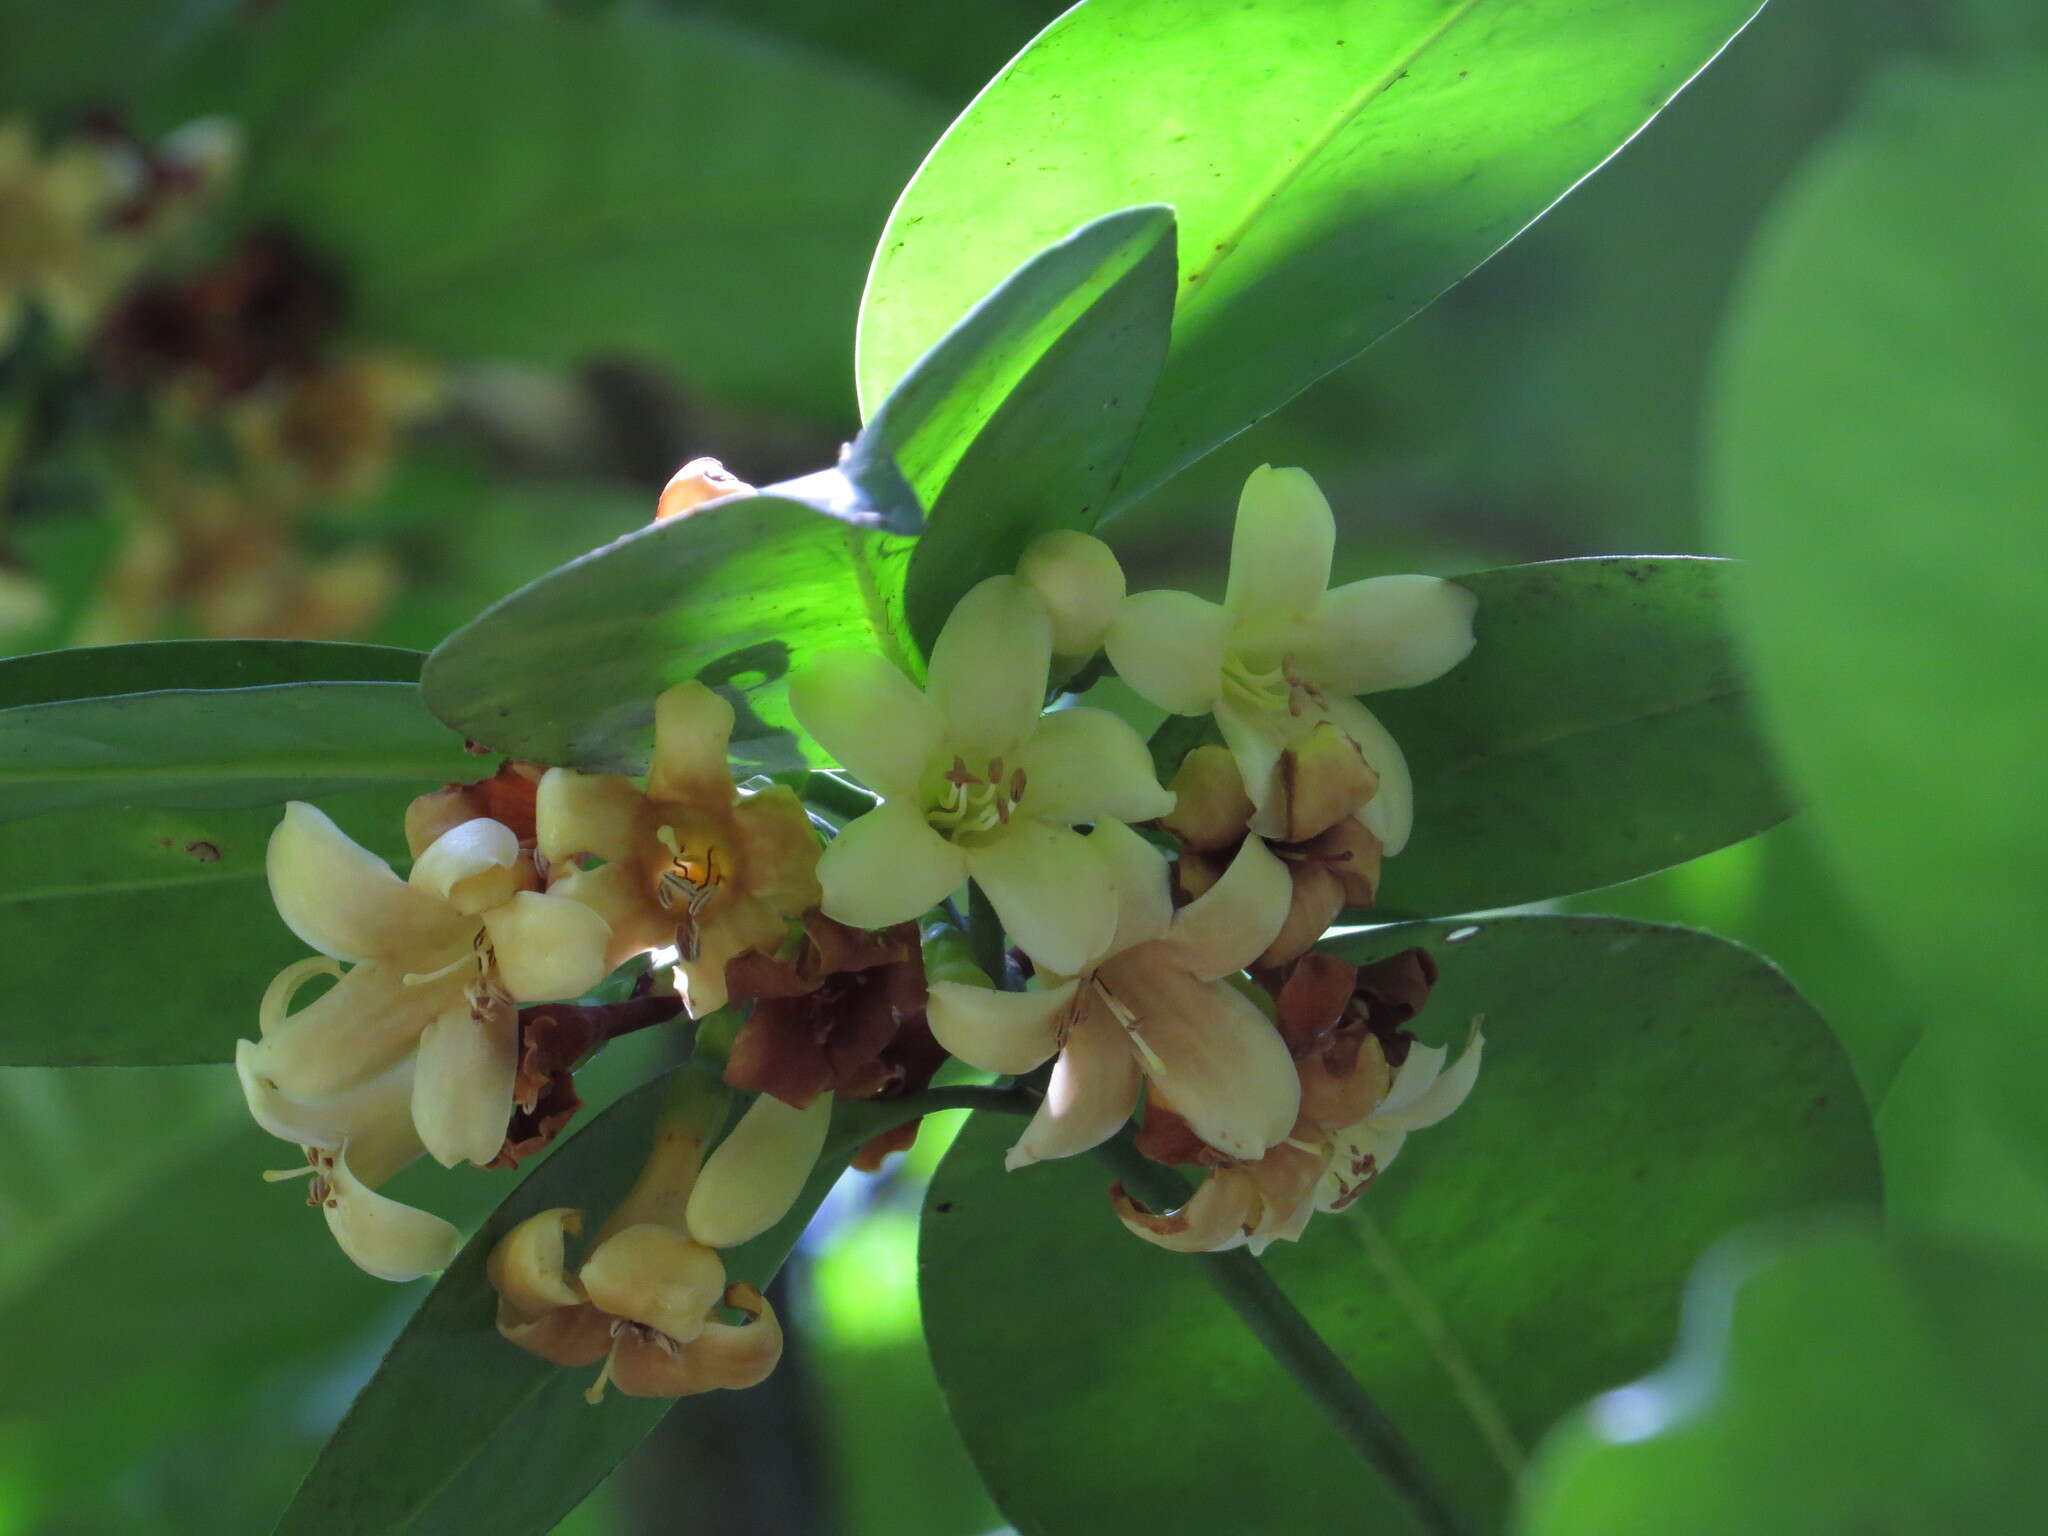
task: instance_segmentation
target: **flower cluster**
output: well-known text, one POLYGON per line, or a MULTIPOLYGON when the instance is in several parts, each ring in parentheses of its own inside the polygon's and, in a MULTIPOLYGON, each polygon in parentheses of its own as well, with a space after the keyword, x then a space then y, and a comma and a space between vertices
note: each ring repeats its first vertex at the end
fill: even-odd
MULTIPOLYGON (((1335 523, 1306 474, 1261 469, 1245 488, 1223 605, 1173 591, 1129 594, 1113 553, 1087 534, 1056 532, 963 596, 933 645, 923 686, 878 653, 816 655, 791 681, 790 708, 827 755, 877 797, 830 836, 793 787, 732 779, 733 705, 701 682, 678 683, 653 702, 653 756, 645 779, 523 764, 416 800, 405 827, 414 862, 403 880, 311 806, 292 805, 270 846, 271 888, 286 924, 321 953, 276 978, 237 1060, 253 1114, 307 1152, 315 1194, 346 1253, 371 1273, 402 1279, 445 1265, 458 1243, 453 1227, 375 1191, 424 1150, 444 1164, 510 1165, 545 1143, 575 1111, 574 1067, 615 1033, 670 1017, 743 1013, 736 1028, 706 1029, 677 1081, 640 1182, 584 1244, 582 1209, 541 1210, 499 1235, 488 1263, 504 1337, 561 1365, 604 1364, 596 1388, 669 1395, 750 1384, 771 1370, 782 1346, 774 1311, 750 1283, 729 1280, 726 1255, 784 1219, 810 1174, 840 1100, 906 1098, 902 1123, 855 1159, 868 1168, 915 1135, 916 1096, 947 1062, 1022 1081, 1033 1110, 1006 1161, 1011 1170, 1095 1148, 1141 1117, 1137 1149, 1161 1162, 1207 1170, 1182 1210, 1155 1213, 1115 1187, 1112 1209, 1136 1236, 1186 1252, 1298 1238, 1315 1210, 1340 1210, 1392 1161, 1407 1134, 1448 1116, 1471 1091, 1482 1056, 1478 1030, 1455 1063, 1408 1032, 1437 975, 1420 949, 1362 968, 1314 948, 1343 909, 1369 906, 1414 820, 1407 763, 1356 693, 1428 681, 1471 648, 1471 595, 1431 577, 1383 577, 1326 590, 1335 523), (1146 743, 1121 715, 1048 694, 1103 650, 1129 686, 1166 711, 1212 714, 1221 741, 1185 753, 1163 786, 1146 743), (575 1002, 619 966, 651 953, 665 958, 623 1002, 575 1002), (961 887, 972 886, 1010 949, 988 968, 989 918, 960 919, 961 887), (715 1139, 733 1089, 755 1095, 729 1135, 715 1139), (299 989, 320 975, 338 978, 320 998, 295 1010, 299 989)), ((660 516, 750 489, 704 460, 671 482, 660 516)))

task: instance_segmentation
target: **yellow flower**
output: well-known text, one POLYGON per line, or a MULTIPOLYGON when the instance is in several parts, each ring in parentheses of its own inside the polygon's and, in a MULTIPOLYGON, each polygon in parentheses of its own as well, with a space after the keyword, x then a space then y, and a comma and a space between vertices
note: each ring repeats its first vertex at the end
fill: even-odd
POLYGON ((409 880, 400 880, 383 861, 353 842, 320 809, 294 801, 269 843, 267 868, 273 898, 286 925, 320 953, 351 965, 334 987, 302 1010, 289 1012, 294 992, 310 973, 294 966, 265 995, 259 1043, 246 1043, 245 1083, 257 1079, 285 1101, 311 1108, 383 1076, 417 1050, 410 1100, 418 1135, 443 1164, 491 1162, 503 1143, 516 1073, 517 1003, 578 996, 605 976, 608 930, 603 917, 565 896, 537 893, 531 865, 510 827, 482 817, 444 831, 415 861, 409 880))
POLYGON ((1142 1077, 1150 1080, 1209 1144, 1235 1158, 1255 1159, 1286 1136, 1296 1120, 1301 1091, 1291 1055, 1266 1015, 1227 981, 1265 950, 1287 916, 1292 882, 1283 864, 1257 839, 1246 840, 1227 872, 1200 898, 1174 911, 1163 856, 1130 828, 1110 820, 1084 842, 1118 892, 1116 929, 1102 956, 1066 980, 1046 976, 1043 990, 1012 992, 942 980, 931 982, 928 1018, 935 1037, 955 1055, 984 1070, 1014 1074, 1030 1070, 1058 1054, 1043 1103, 1005 1161, 1012 1168, 1089 1149, 1111 1136, 1128 1120, 1142 1077))
POLYGON ((679 981, 691 1017, 702 1017, 726 1004, 726 962, 754 947, 773 951, 793 918, 819 901, 817 836, 794 792, 779 786, 741 797, 734 786, 726 755, 735 715, 730 704, 699 682, 669 688, 656 702, 655 751, 646 790, 623 777, 552 768, 541 781, 535 810, 539 850, 550 867, 550 893, 572 898, 602 915, 611 924, 610 965, 637 953, 673 945, 679 952, 679 981), (595 869, 578 867, 585 856, 603 861, 595 869))
POLYGON ((91 325, 132 271, 138 248, 108 225, 115 207, 133 186, 118 157, 89 145, 73 144, 39 159, 28 123, 16 120, 0 124, 0 350, 5 350, 31 307, 41 307, 64 333, 76 335, 91 325))
POLYGON ((928 687, 922 692, 882 656, 847 650, 822 656, 793 680, 790 701, 797 718, 834 758, 884 798, 881 806, 851 822, 826 850, 818 869, 825 915, 857 927, 880 928, 916 918, 970 878, 984 890, 1010 938, 1045 969, 1072 976, 1107 945, 1117 925, 1116 894, 1109 872, 1073 824, 1150 819, 1171 810, 1172 796, 1157 784, 1144 743, 1126 723, 1105 711, 1081 707, 1042 713, 1051 659, 1051 622, 1041 601, 1022 580, 1005 576, 984 580, 960 601, 933 647, 928 687))
POLYGON ((1449 582, 1419 575, 1382 576, 1327 590, 1336 527, 1327 502, 1304 470, 1260 467, 1245 484, 1236 521, 1226 597, 1221 606, 1181 591, 1150 591, 1125 598, 1104 644, 1112 666, 1136 692, 1161 708, 1180 714, 1213 713, 1255 805, 1252 829, 1263 837, 1303 841, 1354 810, 1392 855, 1405 845, 1412 822, 1412 784, 1400 748, 1355 695, 1428 682, 1455 666, 1472 648, 1473 595, 1449 582), (1317 793, 1319 825, 1300 822, 1289 806, 1304 768, 1329 793, 1317 793))

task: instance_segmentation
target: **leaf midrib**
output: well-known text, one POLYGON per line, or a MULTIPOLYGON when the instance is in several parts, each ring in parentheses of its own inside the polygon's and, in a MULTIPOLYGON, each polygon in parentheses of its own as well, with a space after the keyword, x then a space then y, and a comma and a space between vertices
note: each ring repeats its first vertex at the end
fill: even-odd
POLYGON ((1620 712, 1546 734, 1531 734, 1500 745, 1486 747, 1453 760, 1449 765, 1432 768, 1430 777, 1438 781, 1504 760, 1532 754, 1579 739, 1631 727, 1745 697, 1749 691, 1739 680, 1654 709, 1620 712))
POLYGON ((109 764, 0 769, 0 787, 128 781, 179 783, 195 781, 227 783, 281 779, 387 781, 447 780, 450 765, 444 753, 429 759, 240 758, 232 762, 164 763, 150 758, 109 764))

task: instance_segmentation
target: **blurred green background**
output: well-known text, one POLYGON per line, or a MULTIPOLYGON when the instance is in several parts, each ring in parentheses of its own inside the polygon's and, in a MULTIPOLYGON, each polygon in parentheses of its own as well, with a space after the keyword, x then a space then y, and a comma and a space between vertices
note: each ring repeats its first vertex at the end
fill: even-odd
MULTIPOLYGON (((897 189, 949 118, 1060 6, 1016 0, 760 0, 638 9, 590 4, 341 4, 104 0, 61 6, 0 3, 0 122, 25 117, 52 139, 114 115, 144 141, 214 112, 242 124, 242 170, 173 262, 216 271, 247 232, 285 230, 335 276, 340 308, 318 337, 329 358, 394 348, 432 368, 438 386, 368 485, 299 496, 283 518, 294 560, 374 547, 395 574, 350 632, 422 648, 514 586, 644 520, 672 468, 705 453, 758 484, 823 464, 854 430, 850 333, 867 258, 897 189), (627 29, 626 47, 588 41, 596 13, 627 29)), ((1339 511, 1341 579, 1397 569, 1445 572, 1586 552, 1719 552, 1704 517, 1707 382, 1733 287, 1773 197, 1878 74, 1906 57, 1944 57, 2000 12, 1895 0, 1778 0, 1671 109, 1522 240, 1381 345, 1127 514, 1110 529, 1133 584, 1219 588, 1237 485, 1260 462, 1308 466, 1339 511)), ((264 1530, 410 1305, 349 1269, 291 1199, 253 1176, 274 1157, 221 1071, 0 1072, 0 1534, 264 1530)), ((563 1531, 970 1536, 1002 1525, 955 1442, 919 1341, 914 1261, 918 1193, 950 1130, 933 1123, 908 1163, 842 1189, 784 1286, 794 1335, 787 1366, 755 1393, 688 1402, 563 1531)), ((0 373, 0 411, 16 455, 0 512, 0 569, 40 590, 0 648, 31 650, 78 639, 137 539, 120 463, 160 401, 100 387, 90 359, 0 373)), ((1869 1093, 1883 1090, 1912 1036, 1909 1002, 1887 983, 1811 829, 1798 823, 1663 876, 1573 900, 1568 909, 1690 922, 1744 941, 1780 962, 1830 1017, 1859 1020, 1851 1050, 1869 1093)), ((445 1211, 475 1215, 502 1189, 429 1171, 408 1175, 445 1211)), ((633 1082, 653 1049, 633 1042, 592 1073, 592 1102, 633 1082)), ((207 633, 196 608, 171 604, 154 633, 207 633)), ((203 605, 210 566, 178 601, 203 605)), ((139 1006, 118 987, 90 1006, 139 1006)))

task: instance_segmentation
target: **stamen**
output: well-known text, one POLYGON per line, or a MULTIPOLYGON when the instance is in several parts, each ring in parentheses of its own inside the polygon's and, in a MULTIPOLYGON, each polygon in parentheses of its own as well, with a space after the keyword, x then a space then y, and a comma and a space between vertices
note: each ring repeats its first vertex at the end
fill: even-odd
POLYGON ((473 963, 476 958, 474 948, 471 954, 459 958, 433 971, 425 973, 406 973, 401 977, 404 986, 416 986, 428 984, 446 977, 462 967, 473 963))
POLYGON ((950 769, 944 777, 945 781, 963 790, 969 785, 979 784, 984 782, 971 774, 967 768, 963 757, 956 755, 950 769))
POLYGON ((1139 1016, 1111 993, 1098 976, 1092 979, 1093 986, 1124 1030, 1129 1040, 1141 1056, 1150 1075, 1157 1077, 1164 1075, 1164 1061, 1139 1031, 1139 1016))
POLYGON ((1020 767, 1013 771, 1010 783, 1009 796, 1013 805, 1021 801, 1024 797, 1027 783, 1026 771, 1020 767))
POLYGON ((263 1171, 260 1176, 267 1183, 279 1183, 314 1174, 318 1170, 310 1163, 304 1166, 290 1169, 263 1171))
POLYGON ((583 1395, 587 1405, 596 1406, 601 1404, 606 1389, 611 1379, 615 1355, 618 1349, 619 1331, 615 1323, 613 1331, 613 1343, 602 1364, 597 1377, 583 1395))

